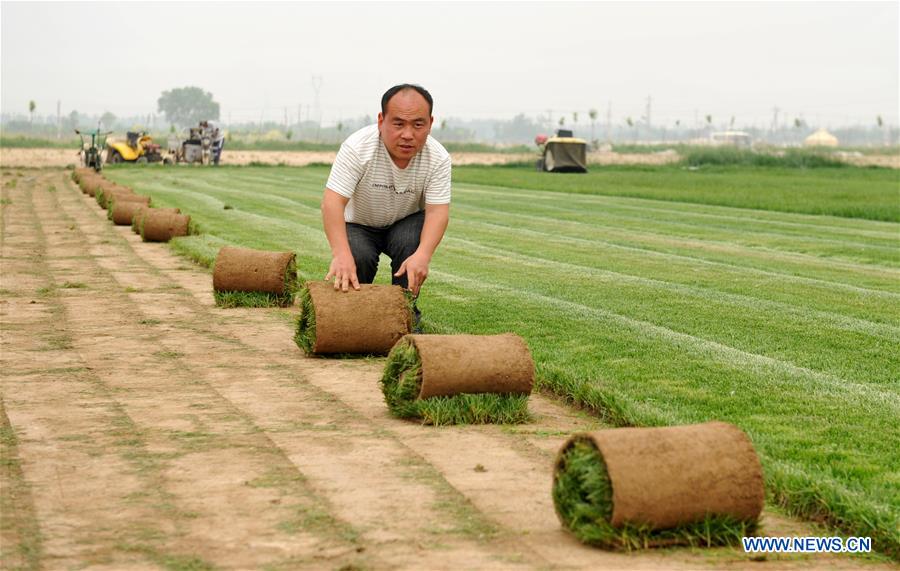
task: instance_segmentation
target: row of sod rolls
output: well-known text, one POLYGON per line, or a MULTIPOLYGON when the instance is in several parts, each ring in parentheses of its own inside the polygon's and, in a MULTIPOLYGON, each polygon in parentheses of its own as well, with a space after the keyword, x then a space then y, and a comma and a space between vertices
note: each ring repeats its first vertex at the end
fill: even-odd
POLYGON ((190 216, 182 214, 178 208, 151 208, 149 197, 134 193, 132 189, 109 181, 91 169, 78 168, 73 171, 72 178, 80 187, 84 193, 95 198, 98 204, 107 211, 107 217, 117 225, 131 224, 135 232, 139 233, 144 241, 166 242, 175 237, 186 236, 191 232, 190 223, 190 216))
POLYGON ((510 424, 527 422, 530 418, 528 411, 528 399, 533 386, 534 366, 530 351, 522 338, 513 334, 491 335, 405 335, 392 347, 380 383, 390 413, 400 418, 420 419, 423 423, 436 425, 498 423, 510 424))
POLYGON ((556 511, 563 525, 584 543, 610 549, 631 549, 684 544, 698 546, 735 544, 742 537, 755 531, 765 496, 761 464, 749 438, 736 426, 719 421, 695 425, 655 428, 621 428, 573 435, 561 448, 555 465, 552 494, 556 511))
POLYGON ((226 246, 221 248, 216 258, 213 274, 213 286, 215 302, 219 307, 267 307, 276 306, 287 307, 292 305, 298 286, 297 272, 295 254, 291 252, 273 252, 226 246))

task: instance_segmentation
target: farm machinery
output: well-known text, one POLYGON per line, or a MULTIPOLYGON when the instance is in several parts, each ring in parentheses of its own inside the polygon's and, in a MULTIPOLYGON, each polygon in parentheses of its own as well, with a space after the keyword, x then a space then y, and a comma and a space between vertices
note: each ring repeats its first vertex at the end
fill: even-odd
POLYGON ((559 129, 556 135, 548 138, 544 135, 539 135, 534 139, 541 152, 541 157, 537 162, 537 170, 547 172, 564 172, 587 173, 587 162, 586 158, 587 142, 582 139, 574 137, 571 130, 559 129))
POLYGON ((111 132, 102 132, 98 129, 84 133, 75 128, 75 133, 79 135, 81 140, 81 147, 79 151, 80 162, 83 167, 91 168, 98 172, 102 170, 102 151, 106 144, 106 138, 111 132))
POLYGON ((168 155, 165 162, 184 163, 198 163, 204 165, 219 163, 224 140, 218 127, 203 120, 198 127, 190 127, 181 137, 171 136, 168 140, 168 155))
POLYGON ((127 162, 139 163, 158 162, 163 160, 160 145, 153 143, 152 136, 142 131, 137 132, 127 132, 125 141, 110 142, 108 146, 106 163, 113 164, 127 162))

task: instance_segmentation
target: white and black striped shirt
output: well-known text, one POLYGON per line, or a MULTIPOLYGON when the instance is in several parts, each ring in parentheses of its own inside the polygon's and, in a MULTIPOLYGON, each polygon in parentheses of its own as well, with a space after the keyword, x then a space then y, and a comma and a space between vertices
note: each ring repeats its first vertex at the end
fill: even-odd
POLYGON ((405 217, 424 209, 424 204, 449 204, 451 197, 451 166, 450 155, 442 145, 429 135, 425 145, 410 161, 406 169, 400 169, 394 164, 381 140, 377 124, 365 127, 349 136, 341 146, 332 167, 326 187, 350 200, 345 210, 345 221, 377 228, 384 228, 405 217))

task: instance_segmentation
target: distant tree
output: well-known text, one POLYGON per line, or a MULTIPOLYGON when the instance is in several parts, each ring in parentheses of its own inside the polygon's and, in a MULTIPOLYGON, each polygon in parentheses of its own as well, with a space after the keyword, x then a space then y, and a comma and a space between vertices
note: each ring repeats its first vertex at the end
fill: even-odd
POLYGON ((289 141, 291 140, 293 135, 293 131, 292 130, 288 130, 285 135, 287 140, 289 141))
POLYGON ((162 92, 158 100, 158 111, 165 113, 167 122, 184 126, 196 124, 203 120, 218 120, 220 113, 219 103, 215 102, 211 93, 203 91, 201 88, 189 86, 162 92))
POLYGON ((33 125, 33 120, 34 112, 36 109, 36 105, 35 101, 31 100, 30 99, 29 104, 30 124, 33 125))
POLYGON ((573 120, 573 124, 576 124, 577 126, 578 118, 578 113, 577 111, 572 113, 573 120))
POLYGON ((446 119, 443 119, 440 124, 440 130, 445 130, 447 126, 447 122, 446 119))
POLYGON ((558 123, 560 127, 565 125, 565 117, 563 116, 561 116, 558 123))
POLYGON ((794 127, 798 129, 799 129, 805 126, 805 121, 801 118, 795 118, 794 123, 794 127))
POLYGON ((596 120, 598 116, 598 111, 593 108, 589 110, 588 114, 591 121, 591 140, 596 147, 595 132, 595 126, 596 120))
POLYGON ((101 116, 100 121, 104 129, 111 129, 115 123, 117 118, 112 112, 107 111, 101 116))
POLYGON ((735 116, 731 116, 730 121, 730 125, 729 129, 732 130, 733 130, 735 122, 735 116))
POLYGON ((876 118, 876 122, 878 127, 881 128, 883 127, 883 119, 881 115, 878 115, 876 118))
POLYGON ((707 114, 705 117, 707 124, 711 126, 712 124, 712 118, 711 114, 707 114))
POLYGON ((634 126, 634 122, 632 118, 631 117, 627 117, 626 119, 626 123, 629 127, 633 127, 634 126))
POLYGON ((343 130, 344 124, 343 126, 343 122, 338 122, 337 125, 337 129, 339 133, 343 130))

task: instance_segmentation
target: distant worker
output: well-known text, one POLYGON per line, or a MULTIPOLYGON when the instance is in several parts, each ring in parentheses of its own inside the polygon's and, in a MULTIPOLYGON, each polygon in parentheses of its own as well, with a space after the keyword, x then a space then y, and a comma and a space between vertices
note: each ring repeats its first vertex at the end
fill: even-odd
MULTIPOLYGON (((416 298, 428 276, 430 261, 448 226, 451 194, 451 162, 449 152, 430 135, 433 119, 433 100, 429 92, 419 85, 401 84, 391 88, 383 95, 376 125, 367 126, 350 135, 340 147, 327 181, 322 204, 323 224, 333 257, 325 280, 334 279, 334 288, 347 292, 349 287, 359 290, 359 284, 372 283, 378 268, 379 254, 384 253, 391 259, 392 283, 409 290, 416 298)), ((414 304, 416 330, 421 313, 414 304)))
POLYGON ((225 138, 223 130, 219 127, 217 123, 213 121, 201 121, 200 126, 203 134, 209 134, 211 141, 211 149, 213 164, 218 165, 220 161, 222 151, 224 146, 225 138))

